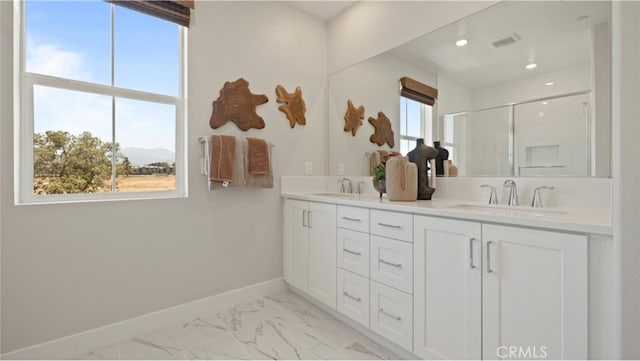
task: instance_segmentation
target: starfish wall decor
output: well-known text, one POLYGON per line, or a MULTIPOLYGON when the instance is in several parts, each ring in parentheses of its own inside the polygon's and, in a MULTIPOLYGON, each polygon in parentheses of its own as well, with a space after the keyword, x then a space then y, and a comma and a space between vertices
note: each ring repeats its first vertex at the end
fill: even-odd
POLYGON ((384 145, 386 142, 392 149, 394 146, 394 133, 392 129, 391 123, 387 116, 382 112, 378 112, 378 118, 369 117, 368 119, 369 123, 373 125, 375 129, 374 134, 370 136, 370 141, 380 146, 384 145))
POLYGON ((363 123, 365 109, 362 105, 357 108, 354 106, 351 100, 348 100, 348 108, 345 114, 344 118, 345 122, 344 131, 347 132, 351 131, 353 137, 355 137, 357 130, 363 123))
POLYGON ((218 99, 213 102, 213 108, 210 120, 210 124, 211 128, 216 129, 231 121, 235 123, 241 130, 246 131, 251 128, 261 129, 265 127, 264 119, 256 114, 256 106, 269 102, 267 96, 263 94, 262 95, 252 94, 249 88, 249 84, 245 79, 241 78, 233 82, 226 82, 220 92, 218 99))
POLYGON ((305 125, 306 123, 305 115, 306 109, 305 103, 302 97, 301 88, 297 86, 294 93, 288 93, 282 85, 277 85, 276 89, 275 89, 277 97, 276 102, 285 104, 278 107, 279 110, 286 114, 286 116, 290 123, 290 127, 294 128, 296 124, 305 125))

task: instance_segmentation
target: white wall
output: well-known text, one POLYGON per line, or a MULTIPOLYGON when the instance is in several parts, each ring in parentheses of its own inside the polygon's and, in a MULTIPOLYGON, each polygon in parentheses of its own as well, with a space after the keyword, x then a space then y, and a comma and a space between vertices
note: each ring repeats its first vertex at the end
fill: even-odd
POLYGON ((614 244, 616 249, 617 267, 613 271, 616 275, 618 291, 621 298, 620 330, 617 330, 616 339, 620 340, 621 353, 618 358, 631 359, 640 359, 640 345, 638 341, 640 333, 640 271, 640 228, 637 223, 640 218, 640 152, 638 152, 638 136, 640 132, 640 107, 638 107, 638 96, 640 89, 638 78, 640 71, 640 44, 637 40, 640 35, 640 2, 612 2, 612 110, 613 158, 612 169, 614 181, 613 188, 613 212, 614 244))
POLYGON ((328 29, 328 70, 330 74, 334 73, 379 54, 450 23, 461 19, 496 3, 497 1, 407 1, 402 2, 390 1, 359 1, 346 11, 330 21, 328 29))
MULTIPOLYGON (((315 174, 322 174, 326 166, 326 24, 279 2, 198 2, 189 35, 188 122, 189 198, 181 199, 104 202, 27 206, 13 206, 11 57, 6 51, 11 49, 11 2, 1 1, 2 66, 0 70, 1 165, 2 201, 1 235, 2 353, 79 332, 277 277, 282 276, 282 217, 279 184, 280 175, 303 175, 305 160, 313 161, 315 174), (241 134, 263 137, 274 143, 275 188, 268 190, 230 190, 206 192, 206 178, 199 174, 199 159, 203 151, 196 138, 213 132, 208 125, 212 102, 225 81, 233 81, 240 77, 247 79, 253 92, 267 94, 270 102, 259 107, 258 112, 265 119, 266 129, 241 134), (288 120, 277 109, 274 89, 279 83, 289 90, 301 85, 307 108, 307 126, 290 129, 288 120)), ((226 125, 215 132, 240 135, 234 125, 226 125)))
POLYGON ((471 107, 471 90, 441 74, 437 74, 437 83, 438 93, 437 110, 439 120, 442 115, 457 112, 468 111, 471 107))
POLYGON ((435 87, 436 81, 435 75, 425 70, 386 53, 363 62, 330 76, 329 97, 329 174, 338 175, 338 163, 344 163, 345 175, 369 175, 369 160, 364 154, 379 149, 390 150, 389 146, 385 143, 382 147, 370 142, 370 137, 374 132, 374 128, 368 121, 369 117, 377 118, 377 114, 381 111, 390 119, 395 139, 394 150, 400 150, 400 108, 399 79, 405 75, 421 82, 435 87), (351 132, 344 132, 344 118, 349 98, 356 107, 363 105, 365 109, 365 117, 361 126, 354 137, 351 132))

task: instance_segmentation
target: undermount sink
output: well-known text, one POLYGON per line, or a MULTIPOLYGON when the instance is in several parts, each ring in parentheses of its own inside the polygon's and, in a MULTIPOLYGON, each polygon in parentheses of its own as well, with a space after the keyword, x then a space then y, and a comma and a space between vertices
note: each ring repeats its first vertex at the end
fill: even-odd
POLYGON ((458 204, 447 207, 448 208, 495 215, 497 216, 520 217, 551 218, 563 216, 568 214, 566 211, 549 209, 537 208, 514 207, 510 206, 488 205, 473 204, 467 203, 461 203, 463 204, 458 204))

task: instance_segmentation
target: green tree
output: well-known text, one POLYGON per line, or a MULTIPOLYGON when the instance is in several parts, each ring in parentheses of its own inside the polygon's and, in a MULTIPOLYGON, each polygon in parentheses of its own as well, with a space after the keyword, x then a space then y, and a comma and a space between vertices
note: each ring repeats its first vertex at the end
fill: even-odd
POLYGON ((117 171, 117 175, 127 177, 133 172, 133 168, 127 156, 119 156, 117 166, 116 164, 117 171))
MULTIPOLYGON (((40 194, 86 193, 106 191, 111 190, 112 163, 111 158, 113 150, 112 143, 103 141, 89 132, 85 132, 77 136, 63 131, 46 131, 44 135, 39 133, 34 134, 34 192, 40 194)), ((120 146, 116 143, 116 157, 122 157, 118 152, 120 146)))

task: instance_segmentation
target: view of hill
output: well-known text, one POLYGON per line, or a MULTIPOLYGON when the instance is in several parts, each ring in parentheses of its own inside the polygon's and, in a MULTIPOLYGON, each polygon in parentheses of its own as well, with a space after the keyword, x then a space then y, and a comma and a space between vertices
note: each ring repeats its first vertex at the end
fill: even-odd
POLYGON ((129 147, 121 149, 121 153, 129 159, 131 165, 136 166, 141 166, 156 162, 165 162, 170 164, 175 162, 175 153, 167 149, 159 148, 150 149, 144 148, 129 147))

